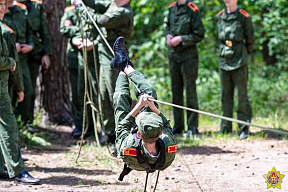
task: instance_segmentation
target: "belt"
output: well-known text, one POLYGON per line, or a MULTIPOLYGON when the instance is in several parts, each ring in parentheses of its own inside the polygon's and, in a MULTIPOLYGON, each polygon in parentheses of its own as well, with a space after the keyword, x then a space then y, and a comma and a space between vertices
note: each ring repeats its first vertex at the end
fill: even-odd
POLYGON ((235 46, 240 43, 242 43, 242 41, 236 41, 228 40, 224 40, 226 41, 221 41, 221 43, 229 47, 231 47, 235 46))

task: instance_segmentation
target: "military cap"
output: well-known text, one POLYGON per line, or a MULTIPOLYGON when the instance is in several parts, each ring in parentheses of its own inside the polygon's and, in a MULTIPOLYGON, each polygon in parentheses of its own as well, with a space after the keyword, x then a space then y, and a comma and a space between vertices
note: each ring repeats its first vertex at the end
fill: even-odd
POLYGON ((140 132, 142 138, 145 139, 151 139, 156 138, 159 136, 163 129, 163 123, 162 118, 155 113, 153 112, 141 112, 136 118, 136 123, 138 127, 138 131, 140 132))

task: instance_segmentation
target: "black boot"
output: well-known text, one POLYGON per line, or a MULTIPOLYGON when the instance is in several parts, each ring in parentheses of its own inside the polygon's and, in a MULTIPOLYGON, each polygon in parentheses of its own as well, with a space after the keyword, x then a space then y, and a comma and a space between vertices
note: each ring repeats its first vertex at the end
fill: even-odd
POLYGON ((15 180, 21 183, 26 184, 35 185, 40 184, 40 180, 38 179, 36 179, 30 175, 27 171, 25 171, 21 173, 15 177, 15 180))
POLYGON ((113 48, 114 53, 114 57, 111 61, 110 66, 112 69, 120 71, 124 71, 125 67, 129 65, 133 67, 134 67, 132 62, 129 59, 129 55, 128 50, 125 44, 125 40, 124 37, 118 37, 114 43, 113 48))

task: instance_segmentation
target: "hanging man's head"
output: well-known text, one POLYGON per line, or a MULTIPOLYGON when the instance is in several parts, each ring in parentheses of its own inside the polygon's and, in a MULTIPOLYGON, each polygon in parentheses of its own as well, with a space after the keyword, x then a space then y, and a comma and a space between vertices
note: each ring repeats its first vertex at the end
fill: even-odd
POLYGON ((162 134, 163 127, 163 123, 162 118, 155 113, 153 112, 141 112, 136 118, 136 123, 138 127, 138 136, 140 136, 144 142, 151 143, 153 143, 157 141, 159 136, 162 134))

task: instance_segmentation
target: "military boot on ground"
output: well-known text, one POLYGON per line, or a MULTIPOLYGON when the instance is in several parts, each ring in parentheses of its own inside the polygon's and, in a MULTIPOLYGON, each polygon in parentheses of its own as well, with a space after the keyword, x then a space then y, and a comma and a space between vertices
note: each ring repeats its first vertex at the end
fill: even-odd
POLYGON ((134 67, 132 62, 129 59, 129 55, 128 50, 125 44, 125 40, 124 37, 118 37, 114 43, 113 48, 114 53, 114 57, 111 61, 110 66, 112 69, 120 71, 124 71, 124 68, 129 65, 133 67, 134 67))

